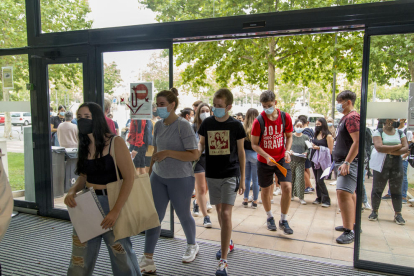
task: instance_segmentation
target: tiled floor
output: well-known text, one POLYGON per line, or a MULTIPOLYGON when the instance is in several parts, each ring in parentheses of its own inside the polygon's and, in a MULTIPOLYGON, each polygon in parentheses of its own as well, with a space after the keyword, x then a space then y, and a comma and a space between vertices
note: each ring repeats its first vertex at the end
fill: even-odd
MULTIPOLYGON (((336 243, 336 238, 341 234, 333 229, 337 226, 342 225, 341 215, 338 208, 336 194, 335 185, 327 185, 331 199, 331 208, 326 208, 311 204, 315 198, 315 194, 305 194, 306 205, 300 205, 297 198, 291 202, 288 218, 289 223, 294 231, 293 235, 286 236, 279 230, 275 232, 268 231, 266 227, 266 215, 262 205, 258 204, 258 209, 244 208, 241 203, 243 197, 238 195, 233 212, 233 233, 232 238, 236 245, 242 245, 297 254, 301 254, 330 259, 352 262, 354 244, 346 245, 340 245, 336 243)), ((414 266, 414 207, 410 207, 410 204, 404 204, 402 213, 407 223, 404 227, 393 223, 393 210, 391 200, 383 200, 379 212, 379 222, 368 221, 369 209, 362 213, 362 228, 360 258, 364 260, 378 261, 407 266, 414 266)), ((195 218, 196 224, 197 238, 203 240, 220 241, 220 231, 215 209, 209 214, 213 225, 213 229, 207 229, 202 226, 203 220, 201 213, 199 217, 195 218)), ((275 196, 272 210, 275 218, 280 218, 280 196, 275 196)), ((179 238, 185 238, 184 233, 178 219, 175 214, 175 236, 179 238)), ((365 183, 369 201, 373 178, 367 179, 365 183)), ((65 208, 62 197, 55 199, 55 208, 65 208)), ((169 229, 169 216, 167 215, 163 223, 163 228, 169 229)))

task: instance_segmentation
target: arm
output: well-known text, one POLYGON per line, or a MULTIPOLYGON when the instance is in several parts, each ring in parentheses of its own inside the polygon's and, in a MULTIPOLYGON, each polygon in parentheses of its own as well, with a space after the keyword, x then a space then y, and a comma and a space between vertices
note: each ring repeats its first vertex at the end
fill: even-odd
POLYGON ((259 138, 261 137, 257 136, 251 135, 251 142, 253 150, 266 159, 267 163, 267 165, 272 166, 276 166, 271 160, 275 161, 274 159, 261 148, 259 144, 259 138))
POLYGON ((190 149, 192 150, 180 151, 166 150, 155 153, 152 158, 155 161, 161 162, 162 161, 166 158, 171 158, 179 160, 185 162, 194 161, 198 159, 199 157, 199 153, 198 149, 190 149))
POLYGON ((57 132, 57 128, 54 128, 54 124, 51 124, 51 132, 57 132))
POLYGON ((332 135, 328 135, 327 137, 327 141, 328 147, 330 150, 330 154, 332 154, 334 144, 334 140, 332 135))
MULTIPOLYGON (((373 139, 375 149, 379 152, 384 153, 391 154, 392 152, 400 150, 403 146, 402 144, 392 146, 388 146, 384 145, 380 136, 374 136, 373 139)), ((408 151, 408 147, 407 145, 407 149, 408 151)))
POLYGON ((118 217, 120 212, 128 198, 132 189, 134 183, 135 175, 135 170, 134 166, 129 157, 129 151, 125 143, 121 138, 115 137, 114 148, 115 153, 116 151, 116 162, 119 169, 121 173, 123 178, 123 182, 117 199, 111 211, 107 215, 102 222, 101 226, 105 229, 112 227, 115 223, 118 217))
MULTIPOLYGON (((149 174, 149 176, 151 175, 152 171, 153 165, 155 161, 152 157, 151 160, 151 161, 148 174, 149 174)), ((153 157, 157 152, 157 148, 158 147, 154 146, 153 157)))
POLYGON ((68 206, 74 208, 72 207, 76 207, 76 202, 74 198, 75 198, 77 192, 81 191, 84 188, 86 184, 86 175, 82 174, 80 174, 80 175, 73 186, 70 188, 64 200, 64 203, 68 206))
POLYGON ((292 132, 288 133, 285 133, 286 141, 285 150, 286 148, 285 155, 285 161, 286 163, 290 163, 291 159, 290 152, 293 140, 292 136, 292 132))
MULTIPOLYGON (((350 135, 353 141, 353 143, 351 147, 345 160, 347 162, 351 163, 355 158, 358 153, 359 143, 359 131, 355 131, 357 132, 350 133, 350 135)), ((340 174, 344 176, 349 174, 349 172, 350 166, 344 163, 338 168, 338 170, 340 173, 340 174)))
POLYGON ((199 134, 199 140, 198 147, 199 155, 200 157, 202 153, 205 149, 205 137, 199 134))
POLYGON ((244 142, 244 138, 237 140, 238 154, 240 169, 241 174, 239 190, 239 194, 241 195, 244 193, 245 187, 245 157, 244 142))
POLYGON ((398 155, 406 154, 408 150, 408 146, 407 139, 408 138, 404 137, 402 139, 401 137, 402 148, 398 150, 394 151, 389 154, 394 155, 400 156, 398 155))

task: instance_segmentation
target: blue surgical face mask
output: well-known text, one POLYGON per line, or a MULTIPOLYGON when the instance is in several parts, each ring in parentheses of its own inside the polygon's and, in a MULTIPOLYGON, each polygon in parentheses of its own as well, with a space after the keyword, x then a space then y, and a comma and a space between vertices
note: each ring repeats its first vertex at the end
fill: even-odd
POLYGON ((157 107, 157 113, 160 118, 165 119, 169 117, 170 113, 170 112, 167 111, 167 107, 157 107))
POLYGON ((302 133, 304 129, 305 128, 295 128, 295 132, 298 133, 302 133))
POLYGON ((327 123, 328 127, 334 126, 333 125, 333 123, 327 123))
POLYGON ((265 113, 270 115, 271 114, 274 112, 275 108, 273 105, 272 107, 266 108, 268 109, 264 108, 265 113))
POLYGON ((61 112, 59 113, 61 116, 65 116, 65 112, 61 112))
POLYGON ((226 113, 226 112, 225 108, 217 108, 213 107, 212 110, 215 117, 220 118, 224 117, 226 113))
POLYGON ((336 105, 336 109, 339 113, 343 113, 344 109, 345 108, 343 108, 341 103, 337 103, 336 105))

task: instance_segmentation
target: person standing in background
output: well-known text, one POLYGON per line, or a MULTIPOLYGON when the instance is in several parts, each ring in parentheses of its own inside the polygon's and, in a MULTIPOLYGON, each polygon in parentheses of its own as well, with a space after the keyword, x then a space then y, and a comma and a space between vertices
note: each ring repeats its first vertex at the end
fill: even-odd
MULTIPOLYGON (((304 175, 305 179, 305 192, 303 193, 307 194, 315 192, 315 190, 312 186, 310 178, 311 172, 310 173, 311 164, 310 160, 306 160, 305 163, 305 171, 304 175)), ((309 125, 308 117, 304 115, 300 115, 299 117, 298 115, 298 119, 302 121, 304 129, 302 133, 309 137, 309 139, 313 139, 314 135, 314 133, 313 129, 308 127, 309 125)))
POLYGON ((110 112, 111 108, 111 101, 107 99, 105 99, 104 102, 104 110, 105 118, 107 122, 109 128, 112 134, 116 135, 117 132, 116 131, 115 125, 113 120, 107 117, 107 116, 110 112))
POLYGON ((58 115, 51 118, 51 124, 52 142, 52 146, 60 146, 59 143, 57 135, 57 129, 59 125, 63 122, 65 122, 65 115, 66 107, 62 105, 61 104, 58 108, 58 115))
POLYGON ((113 120, 113 114, 112 116, 112 114, 108 114, 108 118, 110 118, 114 123, 116 132, 115 135, 119 136, 119 127, 117 122, 113 120))
POLYGON ((192 106, 193 106, 193 110, 196 112, 200 104, 203 103, 201 100, 198 100, 194 102, 192 106))
POLYGON ((334 121, 333 118, 329 117, 325 120, 327 121, 328 129, 334 139, 336 138, 336 130, 334 125, 334 121))
POLYGON ((65 122, 62 123, 58 126, 57 133, 58 140, 61 147, 70 148, 78 148, 78 129, 77 125, 76 125, 71 122, 73 118, 73 114, 71 111, 67 111, 65 115, 65 122))

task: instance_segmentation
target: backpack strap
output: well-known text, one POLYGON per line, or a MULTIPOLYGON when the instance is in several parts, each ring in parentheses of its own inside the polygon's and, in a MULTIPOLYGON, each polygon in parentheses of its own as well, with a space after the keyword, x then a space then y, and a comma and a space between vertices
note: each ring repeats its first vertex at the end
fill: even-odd
POLYGON ((281 112, 282 124, 282 130, 284 134, 285 132, 285 121, 286 113, 282 111, 279 112, 281 112))
POLYGON ((259 122, 260 126, 261 133, 260 134, 259 141, 259 145, 260 147, 261 140, 264 134, 265 126, 264 118, 263 118, 261 114, 259 114, 259 116, 257 118, 259 122))

